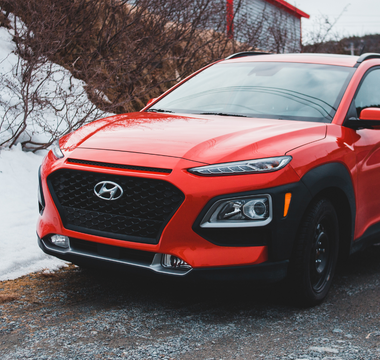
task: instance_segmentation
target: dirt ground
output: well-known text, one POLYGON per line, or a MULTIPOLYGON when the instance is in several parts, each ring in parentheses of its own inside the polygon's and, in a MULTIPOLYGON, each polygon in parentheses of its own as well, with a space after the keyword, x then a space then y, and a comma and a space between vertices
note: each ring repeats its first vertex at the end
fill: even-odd
POLYGON ((154 277, 131 273, 123 274, 82 269, 71 266, 54 273, 41 273, 33 274, 11 281, 0 282, 0 359, 239 359, 325 359, 380 359, 380 246, 374 246, 350 261, 347 267, 338 271, 331 293, 322 305, 308 309, 295 308, 285 297, 286 288, 278 285, 265 287, 245 282, 213 283, 205 281, 175 281, 170 278, 154 277))

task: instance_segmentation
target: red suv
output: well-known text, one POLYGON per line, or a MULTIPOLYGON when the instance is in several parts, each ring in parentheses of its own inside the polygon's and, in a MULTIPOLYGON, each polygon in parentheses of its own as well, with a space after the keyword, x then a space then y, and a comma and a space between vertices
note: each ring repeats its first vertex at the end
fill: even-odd
POLYGON ((152 272, 181 277, 199 274, 211 278, 240 277, 269 282, 287 278, 297 300, 307 305, 315 305, 324 299, 331 285, 338 256, 345 256, 379 240, 380 222, 380 191, 377 183, 380 179, 380 107, 380 54, 365 54, 361 56, 298 54, 277 55, 249 53, 238 53, 208 66, 192 75, 150 103, 141 112, 119 115, 95 121, 61 138, 45 158, 40 170, 38 242, 44 252, 83 266, 108 265, 141 268, 152 272))

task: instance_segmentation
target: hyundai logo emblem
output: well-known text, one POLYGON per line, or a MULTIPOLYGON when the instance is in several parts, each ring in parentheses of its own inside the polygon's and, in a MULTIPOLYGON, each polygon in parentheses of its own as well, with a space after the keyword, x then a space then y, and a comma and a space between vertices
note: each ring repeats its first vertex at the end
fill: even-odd
POLYGON ((104 200, 116 200, 120 198, 123 194, 123 190, 121 186, 116 183, 109 181, 103 181, 98 183, 97 183, 94 188, 94 193, 100 198, 104 200))

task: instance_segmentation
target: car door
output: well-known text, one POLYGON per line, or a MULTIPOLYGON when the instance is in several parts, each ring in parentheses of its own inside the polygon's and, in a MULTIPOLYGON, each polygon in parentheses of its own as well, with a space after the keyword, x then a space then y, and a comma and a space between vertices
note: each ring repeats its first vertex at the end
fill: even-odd
MULTIPOLYGON (((357 161, 357 194, 356 198, 357 202, 357 208, 355 234, 355 238, 359 237, 373 225, 378 225, 380 231, 380 129, 358 129, 357 132, 356 140, 353 145, 356 153, 357 161)), ((376 107, 380 108, 380 67, 370 69, 364 76, 350 108, 356 111, 356 117, 359 118, 362 110, 369 107, 376 107)))

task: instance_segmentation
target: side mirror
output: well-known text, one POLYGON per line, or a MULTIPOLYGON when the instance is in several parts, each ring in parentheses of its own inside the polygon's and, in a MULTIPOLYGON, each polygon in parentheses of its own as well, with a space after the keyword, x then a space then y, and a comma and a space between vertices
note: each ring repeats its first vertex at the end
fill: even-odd
POLYGON ((380 121, 380 108, 366 108, 361 111, 359 119, 362 120, 375 120, 380 121))
POLYGON ((344 122, 344 126, 351 128, 356 130, 361 128, 374 129, 380 129, 380 108, 366 108, 361 111, 359 119, 353 117, 348 119, 344 122))
POLYGON ((148 106, 154 102, 157 98, 153 98, 149 100, 146 106, 148 106))

